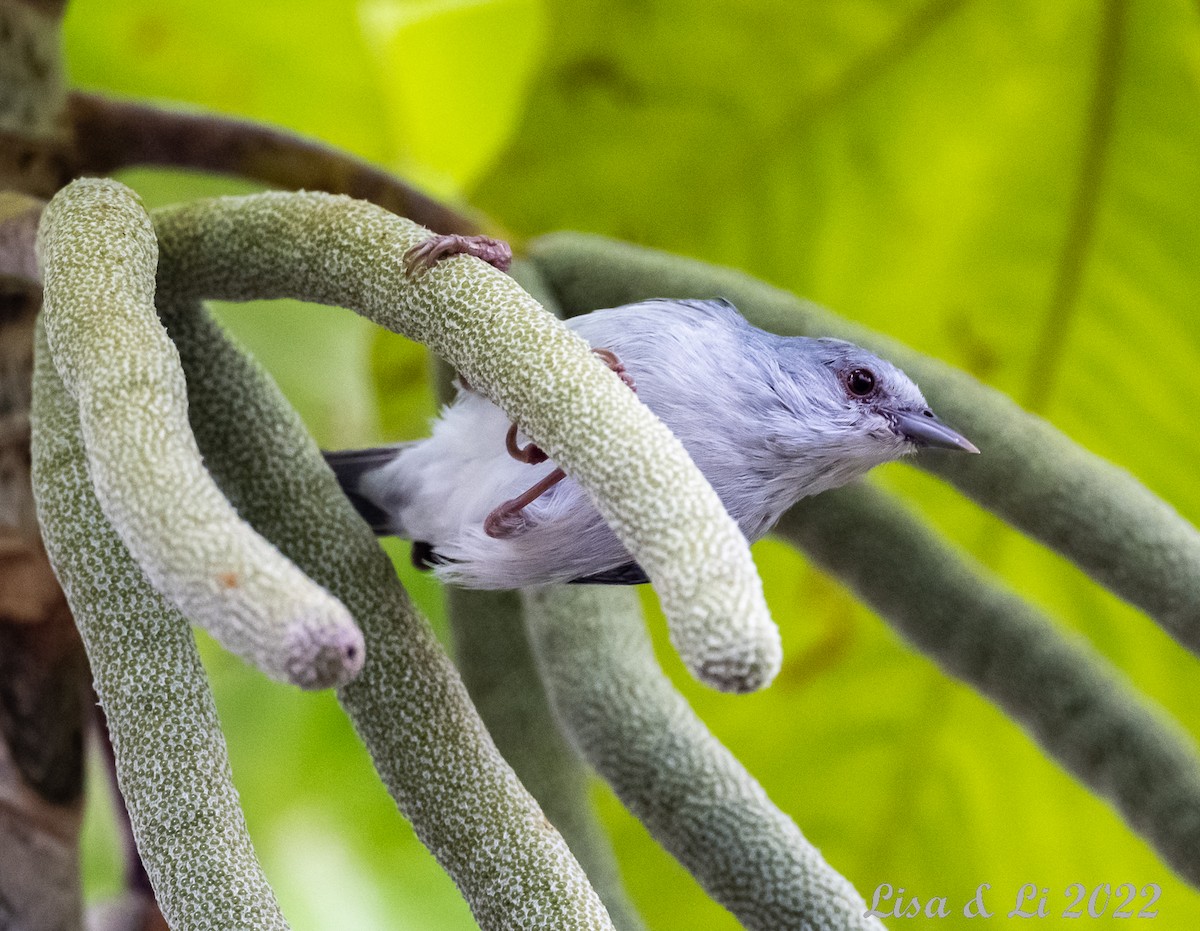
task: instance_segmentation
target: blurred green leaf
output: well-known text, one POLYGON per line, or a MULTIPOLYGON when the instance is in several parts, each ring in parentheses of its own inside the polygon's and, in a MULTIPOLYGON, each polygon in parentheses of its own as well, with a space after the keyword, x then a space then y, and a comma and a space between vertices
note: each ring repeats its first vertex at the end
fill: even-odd
MULTIPOLYGON (((523 236, 569 227, 599 232, 745 269, 959 365, 1038 409, 1085 445, 1132 471, 1195 522, 1200 516, 1200 491, 1189 465, 1200 458, 1200 386, 1189 376, 1199 361, 1200 237, 1200 17, 1184 2, 1035 3, 903 2, 698 4, 589 2, 551 6, 549 52, 513 146, 476 190, 476 203, 523 236)), ((1200 902, 1107 809, 1054 767, 999 713, 923 661, 795 557, 769 544, 757 551, 789 654, 780 682, 766 694, 734 699, 705 693, 677 675, 698 709, 830 858, 868 895, 879 882, 960 901, 990 882, 1001 928, 1025 881, 1051 888, 1050 913, 1060 914, 1069 883, 1160 882, 1171 923, 1200 919, 1200 902)), ((1080 573, 913 469, 888 467, 880 480, 920 505, 935 523, 1067 624, 1081 630, 1196 734, 1195 662, 1144 618, 1095 588, 1080 573)), ((734 927, 726 916, 679 910, 699 907, 638 878, 662 855, 614 814, 626 873, 652 926, 734 927)))
POLYGON ((400 170, 444 194, 454 194, 473 182, 510 136, 542 45, 544 28, 541 0, 362 0, 359 20, 381 77, 380 86, 387 105, 382 114, 398 154, 400 170))
MULTIPOLYGON (((1200 219, 1200 14, 1185 0, 987 3, 958 0, 847 0, 841 4, 755 0, 738 4, 527 0, 316 0, 263 4, 76 0, 67 18, 66 53, 77 83, 120 94, 177 100, 286 125, 392 166, 445 194, 474 187, 477 204, 520 235, 574 226, 742 267, 961 366, 1038 408, 1079 441, 1132 471, 1193 521, 1200 519, 1200 488, 1189 473, 1200 455, 1197 382, 1200 219)), ((867 895, 881 881, 960 906, 985 881, 999 928, 1025 881, 1049 888, 1051 914, 1061 913, 1069 883, 1161 882, 1163 927, 1194 926, 1200 904, 1108 810, 1055 768, 998 712, 932 667, 789 549, 768 541, 755 548, 788 653, 778 684, 760 696, 720 697, 691 683, 665 642, 661 617, 650 614, 663 662, 704 717, 826 854, 867 895)), ((403 825, 333 701, 280 688, 205 645, 250 825, 294 928, 326 928, 341 896, 357 900, 346 920, 429 928, 473 927, 456 891, 403 825)), ((353 445, 419 436, 432 409, 422 350, 400 340, 373 339, 349 313, 282 306, 221 309, 222 320, 268 365, 323 444, 353 445)), ((1195 663, 1152 625, 1064 564, 916 470, 890 466, 878 476, 1025 594, 1086 635, 1196 734, 1195 663)), ((597 792, 632 892, 654 928, 735 927, 603 790, 597 792)), ((138 172, 131 180, 154 204, 238 188, 193 177, 138 172)), ((440 618, 437 587, 407 566, 404 544, 387 544, 421 606, 440 618)), ((114 869, 92 834, 93 889, 110 888, 114 869)))
POLYGON ((273 123, 317 137, 368 158, 384 160, 391 156, 384 125, 378 116, 383 106, 381 89, 372 72, 352 3, 336 0, 242 3, 231 0, 181 0, 168 5, 140 0, 110 4, 101 0, 76 0, 70 4, 65 24, 65 42, 69 74, 75 84, 109 93, 174 101, 273 123))

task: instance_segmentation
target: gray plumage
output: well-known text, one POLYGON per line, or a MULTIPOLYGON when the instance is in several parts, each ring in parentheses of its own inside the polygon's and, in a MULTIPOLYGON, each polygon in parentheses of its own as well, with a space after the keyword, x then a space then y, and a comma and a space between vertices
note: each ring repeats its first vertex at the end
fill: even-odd
MULTIPOLYGON (((635 382, 638 396, 676 434, 748 539, 757 540, 800 498, 843 485, 878 465, 930 444, 977 453, 974 446, 934 418, 916 385, 894 365, 844 340, 780 337, 753 327, 726 301, 652 300, 575 317, 566 324, 593 346, 615 352, 635 382)), ((426 440, 389 447, 326 454, 345 491, 377 532, 411 539, 441 578, 470 588, 509 588, 574 581, 634 583, 646 580, 580 487, 568 477, 525 508, 526 528, 511 537, 495 539, 483 533, 484 518, 499 504, 516 497, 556 468, 552 461, 533 466, 510 458, 505 448, 509 417, 480 394, 461 388, 426 440)))

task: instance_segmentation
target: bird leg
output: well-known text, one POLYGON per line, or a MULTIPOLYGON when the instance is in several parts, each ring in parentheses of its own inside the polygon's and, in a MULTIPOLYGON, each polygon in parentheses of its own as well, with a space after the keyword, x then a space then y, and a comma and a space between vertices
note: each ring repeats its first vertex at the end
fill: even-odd
POLYGON ((515 535, 525 528, 527 522, 522 510, 567 476, 561 468, 557 468, 550 473, 519 496, 503 503, 489 513, 484 522, 483 527, 485 534, 490 537, 500 539, 507 538, 515 535))
POLYGON ((512 423, 506 436, 506 447, 510 456, 519 461, 529 464, 540 464, 549 458, 546 453, 535 444, 531 443, 522 448, 518 446, 516 438, 518 431, 517 424, 512 423))
MULTIPOLYGON (((503 272, 508 272, 513 256, 510 245, 504 241, 481 235, 468 236, 457 234, 435 234, 406 251, 403 260, 406 275, 413 277, 423 274, 444 258, 460 254, 470 255, 481 259, 503 272)), ((459 373, 458 378, 465 390, 472 390, 466 378, 459 373)))
MULTIPOLYGON (((535 444, 529 444, 524 447, 519 446, 516 439, 518 431, 518 426, 514 423, 510 427, 506 437, 506 448, 510 456, 519 461, 529 464, 539 464, 550 458, 535 444)), ((610 350, 602 348, 593 348, 592 352, 598 356, 610 369, 620 377, 623 383, 636 393, 637 389, 633 379, 617 355, 610 350)))
POLYGON ((403 260, 406 274, 412 278, 426 272, 441 260, 455 255, 464 254, 479 258, 503 272, 507 272, 513 257, 511 247, 504 241, 481 235, 467 236, 456 234, 436 234, 405 251, 403 260))
POLYGON ((593 348, 592 352, 602 359, 610 369, 619 376, 623 383, 633 391, 637 392, 636 385, 631 375, 615 353, 608 349, 602 348, 593 348))
MULTIPOLYGON (((499 539, 514 536, 525 528, 527 522, 523 512, 524 508, 566 477, 562 469, 557 468, 519 496, 504 502, 487 515, 483 527, 486 536, 499 539)), ((540 464, 549 458, 543 450, 532 442, 521 448, 517 442, 518 427, 515 423, 510 426, 506 438, 506 449, 512 458, 528 464, 540 464)), ((603 348, 593 348, 593 352, 633 391, 637 390, 633 379, 614 352, 603 348)))

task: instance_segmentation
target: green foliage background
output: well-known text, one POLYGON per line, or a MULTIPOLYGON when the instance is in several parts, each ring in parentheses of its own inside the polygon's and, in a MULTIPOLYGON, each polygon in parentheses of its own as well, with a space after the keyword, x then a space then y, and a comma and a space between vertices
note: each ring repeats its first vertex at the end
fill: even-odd
MULTIPOLYGON (((1037 410, 1091 449, 1129 469, 1194 522, 1200 521, 1200 378, 1200 9, 1185 0, 899 0, 688 2, 681 0, 268 0, 255 4, 225 0, 75 0, 67 18, 67 62, 77 85, 123 95, 174 100, 290 126, 386 165, 441 195, 478 205, 519 238, 559 228, 589 229, 743 268, 962 366, 1037 410)), ((1068 884, 1161 883, 1158 927, 1196 926, 1200 903, 1105 806, 1064 776, 999 712, 913 654, 876 619, 784 547, 768 541, 756 548, 788 653, 781 679, 765 695, 723 697, 694 686, 664 646, 662 660, 704 717, 865 896, 881 882, 960 905, 990 882, 991 929, 1028 923, 1005 918, 1023 882, 1047 888, 1050 915, 1061 913, 1068 884)), ((290 692, 207 648, 250 829, 294 928, 473 928, 457 893, 399 818, 331 697, 290 692)), ((432 410, 423 351, 340 312, 283 303, 224 311, 224 319, 274 372, 324 445, 342 446, 420 435, 432 410)), ((944 532, 1120 665, 1137 684, 1197 734, 1196 663, 1146 619, 1098 590, 1079 573, 913 469, 896 465, 876 478, 918 505, 944 532)), ((736 927, 598 786, 596 796, 633 896, 654 929, 736 927)), ((153 203, 246 188, 210 179, 138 171, 126 177, 153 203)), ((91 894, 111 893, 118 881, 100 804, 90 814, 86 853, 91 894)), ((425 610, 441 624, 437 588, 404 570, 425 610)))

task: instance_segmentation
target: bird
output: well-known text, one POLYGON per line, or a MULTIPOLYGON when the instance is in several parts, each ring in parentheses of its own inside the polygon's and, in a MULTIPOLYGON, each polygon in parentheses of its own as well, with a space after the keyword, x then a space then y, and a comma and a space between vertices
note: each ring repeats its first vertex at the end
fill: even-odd
MULTIPOLYGON (((928 446, 975 454, 978 448, 935 416, 915 383, 897 367, 858 345, 838 339, 780 336, 753 326, 725 299, 656 299, 591 312, 566 321, 676 435, 750 543, 761 538, 796 501, 852 482, 874 467, 928 446)), ((449 582, 467 588, 506 589, 561 583, 640 584, 649 580, 594 507, 587 493, 532 444, 522 445, 520 432, 500 408, 459 379, 455 399, 442 410, 427 439, 368 449, 335 451, 324 454, 344 492, 376 533, 412 540, 413 563, 449 582)))

